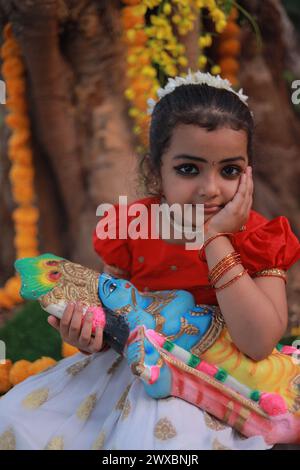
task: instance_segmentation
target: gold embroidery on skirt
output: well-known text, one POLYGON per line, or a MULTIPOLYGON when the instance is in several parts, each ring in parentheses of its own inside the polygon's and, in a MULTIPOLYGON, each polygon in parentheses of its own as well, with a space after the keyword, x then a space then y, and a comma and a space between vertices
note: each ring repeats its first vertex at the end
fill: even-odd
POLYGON ((89 417, 95 406, 97 401, 97 397, 96 393, 95 393, 86 397, 82 403, 81 403, 76 412, 77 417, 81 420, 87 420, 89 417))
POLYGON ((124 420, 129 416, 131 409, 131 404, 129 399, 127 398, 124 405, 121 417, 122 420, 124 420))
POLYGON ((23 399, 22 404, 25 408, 33 410, 38 408, 39 407, 48 400, 49 393, 49 389, 47 388, 42 388, 34 391, 29 394, 23 399))
POLYGON ((122 394, 116 405, 115 409, 118 410, 123 410, 126 400, 128 394, 131 386, 131 384, 129 384, 126 388, 124 392, 122 394))
POLYGON ((79 361, 77 362, 67 368, 66 371, 69 374, 73 376, 75 376, 85 368, 91 361, 91 357, 88 357, 81 361, 79 361))
POLYGON ((98 436, 94 442, 91 448, 91 450, 99 450, 103 449, 106 437, 105 432, 102 431, 98 436))
POLYGON ((233 450, 228 447, 224 446, 216 437, 213 441, 212 446, 212 450, 233 450))
POLYGON ((162 440, 167 440, 172 438, 176 436, 177 432, 175 428, 171 422, 168 418, 161 418, 157 423, 154 429, 154 435, 157 439, 162 440))
POLYGON ((3 432, 0 436, 0 450, 15 450, 16 448, 16 441, 14 433, 12 429, 8 429, 8 430, 3 432))
POLYGON ((208 413, 206 412, 204 412, 204 419, 207 426, 209 428, 215 431, 219 431, 223 430, 227 428, 227 426, 219 420, 208 413))
POLYGON ((54 436, 48 443, 45 448, 45 450, 64 450, 64 441, 63 436, 54 436))
POLYGON ((107 374, 113 374, 121 363, 122 363, 123 358, 124 357, 120 355, 120 356, 117 357, 117 358, 110 367, 107 371, 107 374))

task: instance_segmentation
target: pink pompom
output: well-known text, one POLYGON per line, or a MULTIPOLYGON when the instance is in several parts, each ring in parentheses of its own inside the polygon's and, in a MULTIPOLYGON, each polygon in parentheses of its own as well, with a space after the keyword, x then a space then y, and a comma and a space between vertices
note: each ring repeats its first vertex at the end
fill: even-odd
POLYGON ((273 393, 269 393, 265 392, 267 393, 262 393, 261 398, 260 396, 259 404, 263 410, 264 411, 270 416, 274 416, 286 413, 288 410, 285 401, 281 395, 273 393))
POLYGON ((295 347, 287 345, 286 345, 284 346, 283 346, 280 352, 284 354, 291 355, 295 353, 297 353, 297 351, 300 351, 295 347))
POLYGON ((83 319, 83 323, 84 322, 86 315, 90 313, 93 313, 92 327, 92 332, 95 333, 97 327, 104 329, 106 322, 105 312, 101 306, 89 307, 83 319))
POLYGON ((218 371, 218 368, 215 366, 208 363, 204 361, 201 361, 197 367, 196 368, 196 369, 201 371, 206 374, 210 376, 214 376, 218 371))

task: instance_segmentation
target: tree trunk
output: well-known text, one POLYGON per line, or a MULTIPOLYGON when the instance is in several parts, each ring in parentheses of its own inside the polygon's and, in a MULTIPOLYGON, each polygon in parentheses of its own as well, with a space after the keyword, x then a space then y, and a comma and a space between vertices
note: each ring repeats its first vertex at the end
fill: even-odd
MULTIPOLYGON (((256 0, 248 0, 241 2, 250 14, 255 17, 261 32, 263 45, 262 50, 258 49, 254 33, 249 25, 243 27, 242 50, 240 81, 245 93, 249 95, 249 102, 254 114, 256 125, 256 139, 254 165, 254 178, 255 188, 253 208, 270 219, 282 215, 288 218, 295 233, 300 239, 300 191, 299 187, 300 175, 300 121, 299 117, 293 109, 291 98, 292 90, 288 87, 282 72, 287 68, 292 68, 291 61, 295 54, 294 48, 296 33, 279 0, 267 0, 263 2, 256 0)), ((290 324, 298 324, 300 320, 300 306, 299 302, 300 286, 300 267, 298 262, 289 272, 288 292, 290 319, 290 324)))
POLYGON ((127 195, 130 201, 136 197, 134 185, 135 165, 134 141, 123 95, 125 87, 125 50, 121 43, 118 2, 39 0, 2 0, 1 4, 6 20, 12 22, 14 34, 21 46, 27 72, 29 108, 31 116, 33 145, 35 153, 36 186, 41 214, 40 227, 40 249, 68 257, 92 267, 100 266, 92 247, 91 236, 96 223, 96 208, 102 202, 117 202, 119 194, 127 195))

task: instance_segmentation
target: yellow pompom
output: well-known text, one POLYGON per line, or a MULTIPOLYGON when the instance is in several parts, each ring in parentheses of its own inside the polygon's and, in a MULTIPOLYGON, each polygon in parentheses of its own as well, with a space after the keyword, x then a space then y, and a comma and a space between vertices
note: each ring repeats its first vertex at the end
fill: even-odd
POLYGON ((27 378, 31 375, 30 370, 31 362, 27 360, 20 360, 16 362, 15 362, 11 368, 9 374, 9 379, 12 385, 15 385, 21 382, 27 378))
POLYGON ((9 379, 9 372, 12 366, 12 361, 7 359, 4 364, 0 364, 0 394, 6 393, 11 387, 11 383, 9 379))
POLYGON ((63 342, 62 345, 62 355, 64 358, 67 357, 71 356, 78 353, 80 351, 77 348, 65 342, 63 342))
POLYGON ((30 364, 29 370, 31 375, 34 375, 56 364, 57 361, 50 357, 46 357, 44 356, 30 364))

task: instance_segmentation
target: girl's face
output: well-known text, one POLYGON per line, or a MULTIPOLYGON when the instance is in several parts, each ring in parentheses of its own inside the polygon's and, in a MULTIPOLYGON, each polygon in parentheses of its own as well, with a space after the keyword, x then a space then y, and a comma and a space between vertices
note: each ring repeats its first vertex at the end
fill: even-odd
POLYGON ((228 202, 232 200, 238 188, 240 176, 246 169, 248 164, 247 147, 247 133, 243 130, 238 131, 228 128, 222 128, 212 131, 193 125, 180 124, 173 131, 169 148, 162 156, 161 172, 162 188, 166 201, 170 205, 174 203, 185 204, 204 204, 204 222, 221 210, 228 202), (205 205, 216 207, 206 209, 205 205))

